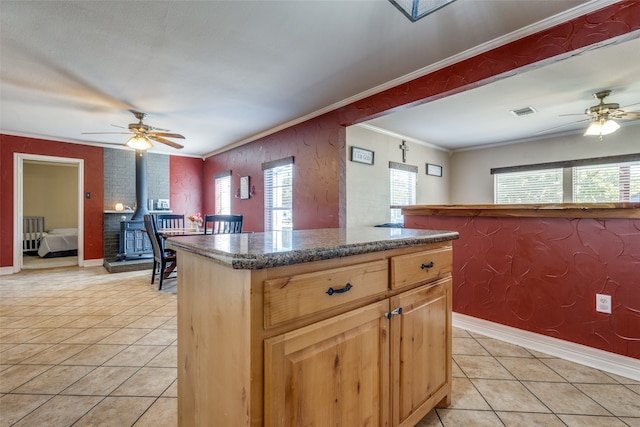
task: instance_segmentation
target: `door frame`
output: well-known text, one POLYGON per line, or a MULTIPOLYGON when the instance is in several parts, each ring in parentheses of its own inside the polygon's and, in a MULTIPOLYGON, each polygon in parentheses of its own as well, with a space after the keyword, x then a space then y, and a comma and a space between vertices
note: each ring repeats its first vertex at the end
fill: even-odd
POLYGON ((23 232, 24 174, 24 164, 25 160, 65 164, 73 164, 77 165, 78 177, 78 186, 77 190, 78 202, 78 266, 84 266, 84 200, 83 196, 84 192, 84 159, 39 155, 20 153, 14 153, 14 198, 13 203, 14 211, 13 218, 14 228, 13 270, 15 274, 20 271, 24 267, 22 249, 23 232))

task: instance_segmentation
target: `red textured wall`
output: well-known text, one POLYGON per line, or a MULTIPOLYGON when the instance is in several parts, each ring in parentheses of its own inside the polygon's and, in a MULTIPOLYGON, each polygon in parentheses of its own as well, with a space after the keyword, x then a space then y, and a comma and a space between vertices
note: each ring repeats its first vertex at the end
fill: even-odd
POLYGON ((506 325, 640 359, 640 220, 623 219, 506 218, 405 216, 405 226, 414 228, 458 230, 461 239, 454 241, 453 294, 453 311, 506 325), (595 293, 612 295, 612 315, 595 312, 595 293))
POLYGON ((84 259, 101 259, 103 255, 103 199, 104 195, 103 172, 103 151, 102 147, 97 147, 6 135, 0 134, 0 188, 1 192, 0 203, 0 267, 13 266, 13 176, 14 172, 13 163, 13 153, 20 153, 60 157, 84 159, 84 190, 91 193, 91 199, 84 199, 84 259))
POLYGON ((340 153, 344 152, 345 128, 337 125, 337 117, 333 112, 271 135, 260 140, 209 158, 205 161, 204 176, 204 208, 207 213, 213 213, 215 205, 214 186, 214 175, 219 172, 232 170, 232 194, 238 190, 241 176, 250 176, 250 186, 255 186, 256 194, 247 200, 232 198, 232 213, 244 215, 243 229, 250 231, 264 231, 264 204, 262 163, 287 157, 294 156, 294 188, 293 225, 295 229, 335 228, 339 226, 339 190, 343 179, 340 163, 340 153))
POLYGON ((205 164, 204 210, 212 213, 214 209, 213 173, 231 169, 233 173, 232 190, 238 190, 240 176, 249 175, 258 192, 251 200, 233 199, 231 211, 245 215, 245 230, 263 231, 262 173, 260 163, 292 155, 296 156, 294 208, 294 229, 334 227, 342 224, 346 210, 344 188, 344 165, 346 158, 344 127, 382 115, 392 110, 407 108, 493 81, 528 66, 542 66, 545 62, 560 60, 592 44, 640 30, 640 2, 631 0, 613 4, 603 9, 494 49, 412 81, 371 96, 324 115, 236 149, 208 158, 205 164))
POLYGON ((340 124, 349 125, 367 120, 382 115, 393 109, 399 110, 441 98, 504 77, 515 70, 528 66, 540 66, 546 61, 556 61, 567 57, 575 51, 597 43, 623 35, 640 29, 640 0, 626 0, 612 5, 601 10, 572 20, 489 51, 387 90, 348 105, 340 109, 340 124))
POLYGON ((170 156, 170 204, 171 210, 175 213, 189 215, 194 213, 203 211, 203 188, 204 184, 203 175, 203 160, 199 158, 180 157, 176 156, 170 156))

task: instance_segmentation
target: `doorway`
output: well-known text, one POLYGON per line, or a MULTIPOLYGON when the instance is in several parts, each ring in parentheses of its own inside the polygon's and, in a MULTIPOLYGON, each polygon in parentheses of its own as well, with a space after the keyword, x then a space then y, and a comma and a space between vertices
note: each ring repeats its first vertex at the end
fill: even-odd
POLYGON ((14 153, 14 273, 23 269, 50 268, 64 266, 83 266, 83 216, 84 208, 83 196, 84 159, 79 159, 14 153), (39 234, 35 250, 25 252, 25 239, 35 236, 31 234, 26 236, 23 221, 25 217, 43 218, 45 236, 39 234))

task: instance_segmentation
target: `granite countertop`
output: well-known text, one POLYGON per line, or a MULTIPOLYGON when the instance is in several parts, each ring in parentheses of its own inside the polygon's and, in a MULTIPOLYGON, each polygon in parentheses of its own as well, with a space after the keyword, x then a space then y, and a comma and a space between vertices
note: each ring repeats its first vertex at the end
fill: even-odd
POLYGON ((200 255, 235 269, 253 270, 328 259, 405 247, 416 246, 458 239, 459 235, 454 231, 372 227, 303 230, 275 232, 208 235, 176 236, 167 239, 168 247, 200 255))

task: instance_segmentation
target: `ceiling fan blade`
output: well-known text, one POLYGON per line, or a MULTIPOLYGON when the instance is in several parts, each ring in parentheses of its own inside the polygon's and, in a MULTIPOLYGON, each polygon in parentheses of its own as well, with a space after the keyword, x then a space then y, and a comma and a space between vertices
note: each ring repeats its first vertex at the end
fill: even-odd
POLYGON ((590 118, 586 118, 584 119, 564 124, 557 126, 553 127, 537 132, 533 133, 536 134, 541 134, 564 127, 572 125, 578 123, 590 121, 593 120, 590 118))
POLYGON ((172 138, 177 138, 184 139, 186 138, 182 135, 173 133, 157 132, 149 132, 148 135, 151 136, 165 137, 172 138))
POLYGON ((104 145, 111 145, 123 147, 127 147, 125 143, 117 143, 103 142, 99 142, 99 144, 104 145))
POLYGON ((132 132, 84 132, 80 134, 132 134, 132 132))
POLYGON ((148 126, 148 129, 152 131, 156 131, 167 132, 171 131, 168 129, 164 129, 151 126, 148 126))
POLYGON ((148 134, 147 136, 155 141, 168 145, 174 148, 180 149, 184 148, 183 145, 174 142, 152 134, 148 134))
POLYGON ((111 126, 124 129, 128 129, 127 128, 119 125, 113 124, 111 124, 111 126))
POLYGON ((610 115, 615 119, 630 120, 635 120, 640 119, 640 112, 632 112, 620 111, 610 115))

